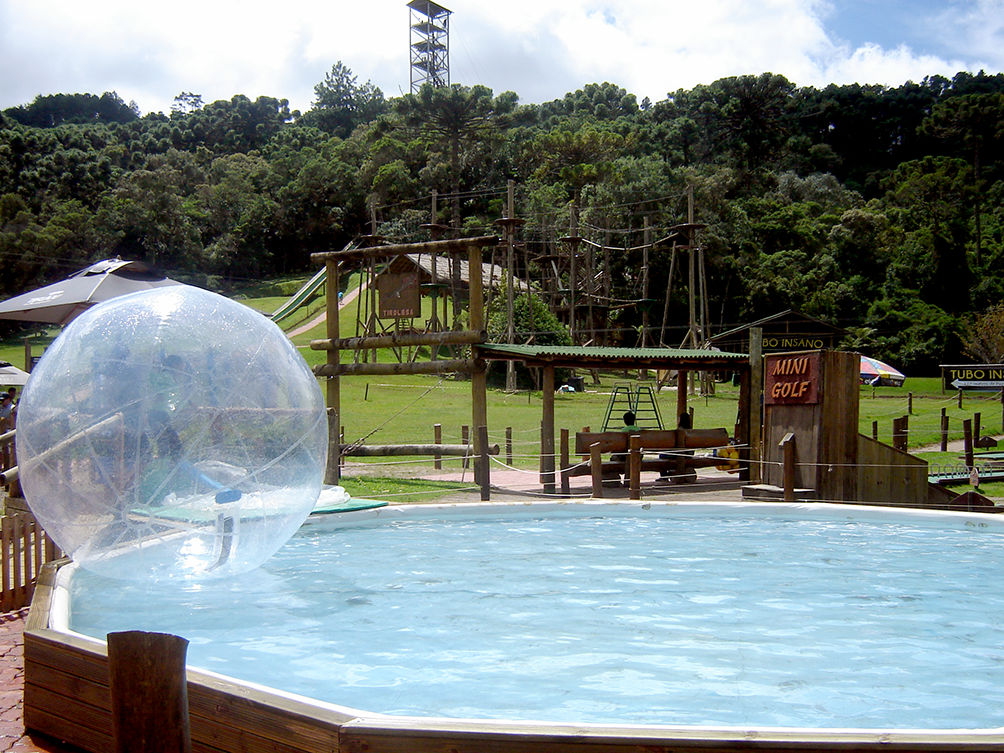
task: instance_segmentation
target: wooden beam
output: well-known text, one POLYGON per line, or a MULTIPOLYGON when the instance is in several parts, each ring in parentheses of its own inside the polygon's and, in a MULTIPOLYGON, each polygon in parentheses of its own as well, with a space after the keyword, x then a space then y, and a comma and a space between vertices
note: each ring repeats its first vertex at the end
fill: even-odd
MULTIPOLYGON (((374 457, 385 456, 443 456, 466 457, 472 455, 472 447, 468 444, 436 444, 426 445, 420 444, 398 445, 356 445, 346 444, 341 446, 342 454, 346 456, 374 457)), ((486 447, 486 455, 496 455, 500 454, 500 447, 497 443, 486 447)))
POLYGON ((326 364, 313 367, 313 371, 316 376, 323 377, 354 376, 365 375, 376 376, 422 374, 473 373, 478 370, 478 361, 465 359, 442 361, 406 363, 375 363, 341 364, 334 365, 326 364))
POLYGON ((335 340, 325 339, 310 341, 310 349, 315 350, 354 350, 378 348, 409 347, 431 345, 453 345, 480 344, 487 341, 487 331, 455 331, 420 333, 394 333, 378 336, 346 338, 335 340))
POLYGON ((311 260, 316 263, 325 263, 345 259, 376 258, 414 254, 428 253, 447 254, 453 252, 463 252, 473 247, 480 248, 499 244, 499 238, 495 236, 480 236, 471 238, 454 239, 408 244, 394 244, 333 251, 311 253, 311 260))

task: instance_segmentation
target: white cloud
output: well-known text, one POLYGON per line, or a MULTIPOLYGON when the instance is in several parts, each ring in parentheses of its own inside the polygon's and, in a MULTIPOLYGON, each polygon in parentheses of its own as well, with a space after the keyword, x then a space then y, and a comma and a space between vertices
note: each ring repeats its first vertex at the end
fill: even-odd
POLYGON ((831 81, 871 83, 895 86, 910 80, 919 82, 926 76, 941 75, 950 77, 967 67, 963 61, 946 61, 934 55, 917 55, 904 45, 892 50, 884 50, 875 45, 865 45, 830 62, 821 72, 821 81, 813 85, 822 86, 831 81))
MULTIPOLYGON (((705 0, 699 4, 680 0, 513 0, 501 5, 458 1, 445 4, 452 9, 451 60, 453 82, 517 91, 525 103, 555 99, 590 82, 610 81, 656 101, 671 91, 733 75, 775 72, 800 85, 861 82, 894 85, 933 74, 952 75, 959 70, 1004 69, 1004 0, 941 4, 926 37, 904 27, 901 40, 881 46, 843 39, 827 30, 842 0, 705 0)), ((169 110, 175 95, 188 90, 210 101, 239 94, 288 98, 294 108, 307 109, 313 98, 313 88, 338 59, 392 96, 408 89, 408 11, 404 0, 370 0, 365 3, 328 3, 288 0, 280 6, 258 0, 179 0, 168 6, 112 0, 94 0, 85 4, 64 0, 0 1, 0 109, 28 102, 40 93, 117 91, 125 100, 135 99, 143 110, 169 110)), ((884 28, 885 39, 896 37, 895 29, 884 28)), ((928 20, 918 11, 917 25, 928 20)))
POLYGON ((935 17, 933 30, 948 48, 961 58, 966 57, 970 58, 975 69, 983 68, 990 72, 998 72, 1004 68, 1004 0, 979 0, 961 9, 958 5, 948 7, 935 17))

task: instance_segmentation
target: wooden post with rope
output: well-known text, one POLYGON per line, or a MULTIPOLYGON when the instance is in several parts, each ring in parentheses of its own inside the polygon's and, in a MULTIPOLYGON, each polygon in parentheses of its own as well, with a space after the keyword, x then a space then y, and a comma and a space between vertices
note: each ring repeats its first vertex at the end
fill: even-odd
MULTIPOLYGON (((467 373, 471 375, 472 389, 472 425, 476 427, 487 426, 486 364, 478 359, 382 364, 377 362, 340 364, 340 350, 364 351, 384 347, 396 347, 435 343, 441 345, 469 345, 486 342, 482 273, 481 248, 499 244, 495 235, 407 244, 379 245, 380 239, 373 235, 365 240, 373 245, 311 254, 311 260, 325 265, 327 272, 327 339, 310 342, 311 349, 327 351, 326 363, 314 367, 314 375, 327 378, 327 399, 329 418, 329 450, 324 483, 337 483, 338 477, 341 426, 340 395, 340 377, 346 375, 421 374, 467 373), (470 303, 469 310, 469 330, 437 333, 377 335, 368 328, 365 337, 343 340, 339 334, 337 293, 339 281, 339 263, 349 260, 375 262, 409 254, 456 255, 466 251, 468 255, 470 303)), ((480 461, 482 451, 479 438, 475 433, 474 457, 476 474, 489 472, 488 466, 480 461)), ((374 299, 371 312, 374 317, 378 307, 374 299)), ((478 475, 480 483, 488 482, 478 475)))

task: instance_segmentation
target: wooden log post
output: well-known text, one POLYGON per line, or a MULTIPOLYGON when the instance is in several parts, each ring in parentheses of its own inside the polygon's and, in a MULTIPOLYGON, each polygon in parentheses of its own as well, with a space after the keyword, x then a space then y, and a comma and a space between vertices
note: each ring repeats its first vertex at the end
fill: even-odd
POLYGON ((600 443, 594 443, 589 446, 590 454, 590 463, 592 487, 592 496, 596 498, 603 498, 602 452, 600 443))
POLYGON ((512 427, 507 427, 505 435, 506 463, 510 468, 513 464, 513 450, 512 427))
POLYGON ((328 449, 326 463, 324 483, 328 485, 336 485, 340 479, 341 459, 339 451, 340 442, 339 437, 339 417, 336 409, 328 407, 326 412, 328 427, 328 449))
POLYGON ((974 465, 974 455, 973 442, 972 423, 970 419, 964 419, 963 424, 964 445, 965 463, 967 469, 971 469, 974 465))
POLYGON ((913 415, 913 393, 909 391, 908 396, 908 415, 913 415))
POLYGON ((479 449, 479 464, 480 470, 479 479, 481 495, 481 501, 490 501, 490 463, 488 439, 488 430, 487 426, 482 425, 477 428, 477 435, 478 439, 477 446, 479 449))
MULTIPOLYGON (((433 428, 434 430, 434 444, 438 445, 442 444, 442 424, 436 423, 433 428)), ((442 455, 436 454, 434 457, 434 470, 442 470, 442 455)))
POLYGON ((560 431, 560 472, 561 493, 564 495, 570 495, 570 483, 569 476, 567 472, 570 466, 569 437, 569 430, 563 427, 560 431))
MULTIPOLYGON (((470 331, 484 332, 485 325, 484 306, 484 288, 482 282, 482 245, 472 245, 467 247, 468 255, 468 277, 469 281, 468 300, 468 316, 470 331)), ((477 359, 474 364, 475 368, 471 371, 472 424, 475 428, 475 456, 480 458, 483 449, 479 427, 486 426, 486 439, 488 422, 487 407, 487 365, 483 360, 477 359)), ((477 460, 475 475, 483 489, 487 489, 491 473, 490 466, 477 460)), ((459 258, 456 266, 459 268, 459 258)))
POLYGON ((108 663, 114 749, 116 753, 191 753, 192 749, 187 691, 186 660, 188 641, 175 635, 135 631, 109 633, 107 637, 108 663))
POLYGON ((642 436, 635 434, 630 436, 629 441, 629 497, 632 501, 641 499, 640 488, 640 482, 641 462, 642 454, 641 450, 642 444, 642 436))
POLYGON ((940 430, 941 434, 940 452, 948 452, 949 419, 946 408, 941 408, 941 426, 940 430))
MULTIPOLYGON (((326 404, 328 419, 328 439, 329 443, 324 480, 327 485, 337 485, 341 472, 341 460, 339 456, 341 411, 340 406, 340 379, 328 377, 326 381, 326 404)), ((335 260, 325 261, 326 273, 325 291, 326 299, 326 334, 329 339, 337 341, 340 337, 339 322, 339 307, 338 294, 340 286, 340 277, 339 262, 335 260)), ((340 350, 332 349, 327 352, 325 366, 335 370, 340 364, 340 350)))
POLYGON ((543 488, 545 493, 553 494, 555 490, 555 441, 554 432, 555 422, 554 418, 555 368, 553 364, 546 364, 543 369, 542 391, 543 405, 542 435, 541 440, 541 461, 543 488))
MULTIPOLYGON (((469 426, 463 425, 461 428, 461 444, 468 446, 470 445, 470 437, 469 426)), ((469 456, 465 454, 462 467, 465 471, 470 468, 469 456)))
POLYGON ((783 458, 783 467, 782 472, 784 496, 784 502, 795 502, 796 454, 795 455, 796 443, 794 433, 790 432, 784 436, 779 444, 782 450, 783 458))
POLYGON ((678 369, 677 376, 677 405, 676 420, 674 423, 678 422, 680 417, 688 412, 687 407, 687 392, 686 388, 689 372, 678 369))
POLYGON ((907 451, 908 437, 908 417, 904 416, 893 420, 893 447, 898 450, 905 452, 907 451))
POLYGON ((960 410, 963 408, 963 391, 960 387, 957 394, 957 403, 960 410))
POLYGON ((872 422, 872 436, 873 440, 878 441, 879 433, 879 422, 876 420, 872 422))
POLYGON ((763 436, 763 401, 764 367, 762 346, 763 334, 761 327, 751 327, 749 344, 750 352, 750 386, 749 413, 750 417, 749 448, 749 479, 751 483, 759 483, 763 477, 763 471, 761 464, 764 455, 762 446, 763 436))
POLYGON ((982 417, 981 412, 975 412, 973 418, 973 436, 974 446, 980 439, 982 435, 982 417))

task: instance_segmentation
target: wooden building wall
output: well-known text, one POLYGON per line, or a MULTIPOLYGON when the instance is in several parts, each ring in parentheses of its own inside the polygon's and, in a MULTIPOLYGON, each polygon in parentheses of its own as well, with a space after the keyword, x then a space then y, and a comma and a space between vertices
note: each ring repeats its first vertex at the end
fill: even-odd
POLYGON ((779 445, 787 434, 794 434, 797 469, 795 487, 814 489, 819 501, 853 501, 858 499, 858 482, 856 464, 858 460, 859 358, 857 354, 834 351, 814 351, 810 353, 771 354, 765 357, 765 398, 763 448, 765 483, 783 487, 783 451, 779 445), (771 387, 771 372, 782 360, 803 356, 812 359, 814 371, 804 376, 814 382, 816 391, 811 401, 772 404, 768 392, 771 387))

